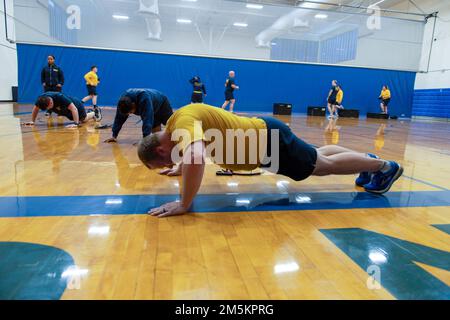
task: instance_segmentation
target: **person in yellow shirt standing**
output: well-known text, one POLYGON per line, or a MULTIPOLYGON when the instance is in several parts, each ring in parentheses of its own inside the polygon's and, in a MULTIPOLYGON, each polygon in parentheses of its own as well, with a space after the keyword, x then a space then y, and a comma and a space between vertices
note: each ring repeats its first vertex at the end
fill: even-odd
POLYGON ((91 66, 91 71, 85 74, 84 78, 86 81, 87 88, 88 92, 88 96, 87 96, 82 99, 83 103, 84 103, 92 99, 93 106, 96 117, 96 118, 100 117, 101 119, 101 113, 97 105, 97 87, 99 83, 99 78, 97 74, 98 70, 97 66, 91 66))
POLYGON ((338 109, 344 109, 344 107, 342 105, 343 98, 344 94, 342 88, 338 85, 336 85, 337 94, 336 96, 335 103, 332 107, 333 114, 335 114, 334 118, 338 118, 338 109))
POLYGON ((381 100, 380 106, 383 114, 388 114, 388 105, 390 101, 391 97, 391 93, 387 85, 384 85, 382 89, 381 93, 379 97, 381 100))

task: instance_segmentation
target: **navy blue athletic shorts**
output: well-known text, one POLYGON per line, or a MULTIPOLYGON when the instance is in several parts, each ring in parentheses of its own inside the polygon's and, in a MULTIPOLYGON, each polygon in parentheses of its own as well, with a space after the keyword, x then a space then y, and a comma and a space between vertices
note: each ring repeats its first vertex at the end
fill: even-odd
MULTIPOLYGON (((76 108, 77 108, 80 122, 86 119, 87 115, 83 102, 77 99, 73 98, 71 98, 72 101, 76 108)), ((74 120, 72 115, 70 112, 66 115, 68 119, 73 121, 74 120)))
POLYGON ((234 97, 234 93, 229 91, 225 91, 225 100, 228 101, 236 99, 234 97))
POLYGON ((192 92, 194 93, 192 93, 191 102, 194 103, 203 103, 203 93, 192 92))
POLYGON ((88 96, 89 95, 97 96, 97 87, 95 86, 87 85, 88 96))
MULTIPOLYGON (((297 137, 286 124, 276 119, 269 117, 262 117, 260 118, 266 122, 268 142, 267 147, 267 154, 270 158, 271 143, 270 139, 271 135, 271 130, 275 129, 279 129, 279 167, 277 173, 291 178, 296 181, 300 181, 309 177, 314 171, 317 159, 317 153, 316 148, 297 137)), ((270 167, 271 163, 264 165, 260 167, 270 167)))

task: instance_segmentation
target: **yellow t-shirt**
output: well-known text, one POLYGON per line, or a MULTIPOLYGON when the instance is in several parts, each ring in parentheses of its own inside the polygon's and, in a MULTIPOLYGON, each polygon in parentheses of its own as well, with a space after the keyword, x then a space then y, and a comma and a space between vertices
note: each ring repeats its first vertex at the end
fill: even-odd
POLYGON ((380 95, 383 100, 385 100, 391 98, 391 95, 390 90, 386 89, 388 90, 382 90, 380 95))
POLYGON ((342 90, 339 90, 336 97, 336 101, 339 103, 342 103, 343 98, 343 94, 344 94, 342 90))
POLYGON ((237 171, 240 170, 253 170, 259 166, 262 158, 266 149, 266 139, 261 140, 259 136, 267 134, 266 125, 265 121, 259 118, 253 118, 238 116, 222 109, 204 104, 190 104, 176 111, 170 118, 167 123, 166 128, 167 132, 171 134, 172 140, 176 141, 181 152, 185 150, 191 143, 201 140, 205 141, 208 156, 208 148, 210 151, 212 160, 217 164, 225 168, 237 171), (220 135, 221 139, 216 137, 220 135), (233 153, 227 151, 233 150, 233 153))
POLYGON ((86 73, 84 77, 86 81, 87 85, 96 86, 97 86, 99 82, 98 77, 98 76, 95 72, 91 71, 87 73, 86 73))

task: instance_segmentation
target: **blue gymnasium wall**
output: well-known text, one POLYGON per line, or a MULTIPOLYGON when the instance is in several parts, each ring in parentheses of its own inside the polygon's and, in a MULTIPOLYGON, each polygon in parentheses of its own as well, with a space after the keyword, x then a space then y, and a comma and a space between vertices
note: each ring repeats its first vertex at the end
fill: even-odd
POLYGON ((429 89, 415 90, 414 95, 412 115, 416 116, 437 117, 450 119, 450 88, 445 89, 429 89))
POLYGON ((389 85, 393 95, 391 106, 391 114, 410 116, 414 91, 415 72, 411 72, 345 67, 227 59, 105 50, 24 44, 17 45, 19 69, 19 103, 32 103, 42 91, 40 80, 40 72, 49 54, 55 55, 57 64, 63 68, 66 80, 63 91, 67 94, 81 98, 87 95, 83 76, 89 69, 91 65, 98 65, 101 82, 99 89, 99 105, 114 105, 122 92, 128 88, 139 87, 157 88, 167 95, 175 109, 190 102, 191 87, 188 81, 193 75, 199 75, 206 85, 208 94, 205 103, 218 106, 223 103, 224 82, 229 70, 237 70, 236 82, 241 88, 236 94, 238 111, 255 111, 272 112, 274 102, 288 102, 294 105, 294 112, 305 113, 309 105, 319 106, 327 104, 325 100, 329 90, 331 80, 338 79, 343 86, 345 107, 359 109, 363 115, 367 112, 379 112, 379 102, 377 98, 383 84, 389 85))

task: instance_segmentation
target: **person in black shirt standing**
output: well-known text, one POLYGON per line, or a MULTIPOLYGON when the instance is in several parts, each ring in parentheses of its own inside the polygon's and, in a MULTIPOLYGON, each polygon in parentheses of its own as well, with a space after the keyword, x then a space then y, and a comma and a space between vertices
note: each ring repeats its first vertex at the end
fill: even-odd
POLYGON ((338 85, 336 80, 332 80, 332 86, 329 92, 327 99, 327 103, 329 114, 329 119, 334 118, 334 106, 336 106, 337 102, 336 103, 336 98, 339 91, 338 85))
POLYGON ((199 76, 195 76, 195 77, 189 80, 189 81, 193 86, 193 92, 191 98, 191 103, 203 103, 203 99, 204 95, 206 98, 206 90, 205 86, 201 81, 199 76))
POLYGON ((63 71, 60 67, 55 64, 55 56, 51 55, 47 57, 48 65, 43 68, 41 72, 41 82, 43 86, 44 92, 50 92, 48 91, 57 92, 61 92, 64 84, 64 75, 63 71))
MULTIPOLYGON (((61 68, 55 64, 55 58, 53 55, 49 55, 47 59, 48 64, 42 69, 41 74, 41 81, 43 88, 44 92, 61 92, 64 84, 64 74, 61 68)), ((48 110, 45 115, 49 117, 52 111, 48 110)))
POLYGON ((234 90, 240 89, 238 88, 240 87, 235 84, 235 72, 230 70, 229 75, 229 76, 226 81, 225 86, 226 87, 225 92, 225 101, 223 105, 222 104, 222 109, 225 109, 230 103, 230 112, 234 113, 233 112, 234 106, 235 105, 234 90))

